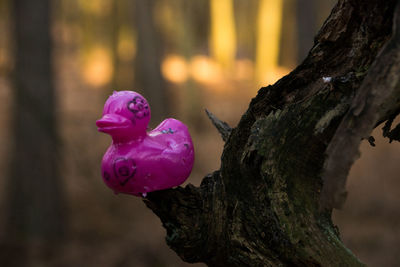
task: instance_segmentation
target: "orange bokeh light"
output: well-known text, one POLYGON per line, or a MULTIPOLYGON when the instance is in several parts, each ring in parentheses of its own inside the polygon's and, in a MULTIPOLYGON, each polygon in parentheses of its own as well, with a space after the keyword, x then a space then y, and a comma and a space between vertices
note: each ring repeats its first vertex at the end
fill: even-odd
POLYGON ((98 87, 106 84, 111 81, 113 74, 114 70, 113 69, 112 58, 109 50, 103 47, 98 47, 93 48, 89 52, 85 59, 83 66, 83 72, 82 74, 85 81, 89 84, 93 86, 98 87))
POLYGON ((184 83, 188 78, 188 68, 187 63, 184 57, 177 55, 170 55, 166 57, 162 63, 161 70, 164 77, 169 81, 175 83, 184 83))
POLYGON ((210 58, 206 56, 200 55, 198 55, 191 58, 190 67, 190 72, 191 76, 196 82, 203 83, 215 83, 221 81, 222 75, 222 71, 220 67, 215 61, 210 58))

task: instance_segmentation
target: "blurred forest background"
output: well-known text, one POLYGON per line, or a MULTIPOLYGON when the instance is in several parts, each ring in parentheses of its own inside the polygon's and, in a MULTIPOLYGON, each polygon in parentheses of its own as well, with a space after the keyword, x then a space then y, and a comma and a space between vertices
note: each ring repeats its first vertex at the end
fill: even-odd
MULTIPOLYGON (((95 122, 101 115, 104 102, 113 90, 136 90, 147 98, 151 106, 153 127, 166 117, 175 117, 188 125, 193 137, 196 153, 195 167, 187 182, 199 185, 203 176, 219 168, 223 142, 204 114, 205 107, 234 127, 260 87, 270 84, 289 72, 304 59, 312 46, 314 37, 336 1, 331 0, 66 0, 0 0, 0 266, 188 266, 164 242, 165 233, 158 218, 135 196, 115 195, 103 184, 100 174, 100 159, 111 141, 110 137, 97 132, 95 122)), ((334 220, 339 227, 345 244, 363 261, 371 266, 400 266, 400 165, 400 146, 382 139, 380 132, 375 131, 376 148, 363 143, 361 157, 354 166, 348 183, 349 197, 343 210, 334 212, 334 220)))

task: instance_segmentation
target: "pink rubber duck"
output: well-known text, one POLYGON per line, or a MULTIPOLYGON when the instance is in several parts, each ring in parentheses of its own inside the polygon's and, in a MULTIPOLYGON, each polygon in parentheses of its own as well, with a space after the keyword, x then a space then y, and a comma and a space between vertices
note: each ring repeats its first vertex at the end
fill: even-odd
POLYGON ((182 184, 190 174, 194 163, 194 150, 192 140, 187 128, 182 122, 174 119, 166 119, 152 131, 146 132, 150 118, 150 108, 145 98, 136 92, 130 91, 119 91, 112 94, 105 103, 102 118, 96 122, 99 131, 110 134, 112 138, 112 143, 103 157, 101 169, 104 182, 117 193, 123 193, 146 197, 147 192, 170 188, 182 184))

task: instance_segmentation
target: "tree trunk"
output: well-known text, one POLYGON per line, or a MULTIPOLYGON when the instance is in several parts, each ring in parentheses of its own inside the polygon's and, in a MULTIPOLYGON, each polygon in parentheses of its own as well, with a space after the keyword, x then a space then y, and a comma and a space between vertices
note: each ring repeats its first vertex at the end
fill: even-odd
POLYGON ((60 174, 57 167, 58 162, 57 139, 57 128, 55 112, 55 97, 52 77, 50 23, 50 0, 35 1, 25 0, 14 0, 13 4, 15 28, 15 68, 14 79, 15 85, 14 94, 13 125, 14 143, 11 166, 11 174, 9 178, 7 191, 8 209, 6 220, 6 233, 8 242, 23 242, 33 239, 37 239, 47 241, 60 239, 64 231, 64 206, 60 174))
POLYGON ((137 52, 135 62, 135 90, 140 92, 153 104, 151 117, 153 122, 163 120, 169 112, 169 102, 167 98, 166 87, 165 81, 161 73, 161 69, 160 68, 163 55, 161 49, 161 37, 155 24, 153 16, 154 12, 155 0, 149 0, 145 1, 141 0, 136 0, 134 6, 135 25, 137 32, 137 52))
POLYGON ((312 0, 297 0, 296 2, 297 18, 296 22, 297 26, 297 31, 298 53, 298 62, 302 62, 302 60, 306 58, 309 49, 312 45, 313 38, 316 32, 317 28, 317 10, 316 6, 318 1, 312 0))
POLYGON ((304 62, 288 75, 271 86, 261 88, 237 126, 230 133, 224 148, 220 170, 206 176, 199 187, 190 186, 150 193, 144 201, 161 220, 167 231, 167 243, 186 262, 204 262, 211 266, 362 266, 362 264, 341 242, 338 230, 331 221, 332 207, 338 206, 336 195, 343 196, 343 192, 332 177, 332 166, 338 166, 338 174, 346 176, 362 137, 368 136, 373 127, 386 120, 391 121, 400 110, 400 86, 399 79, 400 55, 399 28, 392 30, 393 24, 400 24, 400 19, 392 21, 397 0, 382 1, 374 0, 340 0, 337 4, 317 35, 313 47, 304 62), (353 148, 350 159, 342 162, 338 155, 344 143, 353 148), (354 132, 357 138, 350 138, 348 132, 354 132))

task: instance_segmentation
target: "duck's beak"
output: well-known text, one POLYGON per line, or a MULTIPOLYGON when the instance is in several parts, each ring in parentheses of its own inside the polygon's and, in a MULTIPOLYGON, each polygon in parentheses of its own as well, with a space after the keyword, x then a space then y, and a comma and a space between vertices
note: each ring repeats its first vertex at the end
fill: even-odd
POLYGON ((96 124, 98 128, 98 131, 106 133, 110 133, 115 130, 125 128, 130 126, 132 122, 128 119, 120 115, 116 114, 105 114, 102 118, 96 121, 96 124))

